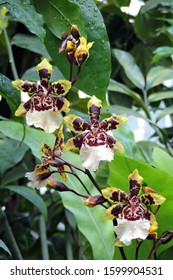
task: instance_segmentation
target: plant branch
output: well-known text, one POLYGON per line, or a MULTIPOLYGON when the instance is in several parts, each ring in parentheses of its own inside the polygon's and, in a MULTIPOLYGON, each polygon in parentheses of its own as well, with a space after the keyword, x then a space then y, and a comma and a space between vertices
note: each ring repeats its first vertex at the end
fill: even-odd
POLYGON ((8 34, 6 29, 4 23, 4 19, 2 20, 3 22, 3 23, 2 23, 4 35, 7 47, 9 59, 9 61, 13 75, 13 76, 15 80, 18 79, 19 79, 18 73, 17 72, 15 63, 13 54, 11 44, 9 40, 8 34))

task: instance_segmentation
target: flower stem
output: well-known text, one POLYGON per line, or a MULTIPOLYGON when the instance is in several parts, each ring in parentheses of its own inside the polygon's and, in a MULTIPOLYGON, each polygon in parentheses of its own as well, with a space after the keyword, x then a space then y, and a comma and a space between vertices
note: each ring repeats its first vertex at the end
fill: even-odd
POLYGON ((19 78, 16 68, 13 54, 11 44, 9 40, 8 34, 6 29, 3 23, 4 28, 3 26, 3 29, 4 35, 7 47, 9 59, 9 61, 13 75, 13 76, 15 80, 18 79, 19 79, 19 78))
POLYGON ((39 221, 40 235, 41 243, 42 259, 45 260, 49 260, 49 255, 47 243, 46 229, 46 225, 44 217, 41 214, 39 221))
POLYGON ((119 247, 119 250, 123 260, 127 260, 123 247, 119 247))
POLYGON ((3 227, 4 235, 9 245, 9 247, 11 251, 13 258, 17 260, 21 260, 23 259, 21 253, 17 244, 14 236, 10 226, 8 222, 7 216, 6 215, 4 211, 3 211, 0 206, 0 222, 2 229, 3 227))
POLYGON ((101 190, 99 185, 93 177, 89 170, 87 169, 85 169, 85 173, 89 178, 95 186, 100 193, 102 194, 101 190))

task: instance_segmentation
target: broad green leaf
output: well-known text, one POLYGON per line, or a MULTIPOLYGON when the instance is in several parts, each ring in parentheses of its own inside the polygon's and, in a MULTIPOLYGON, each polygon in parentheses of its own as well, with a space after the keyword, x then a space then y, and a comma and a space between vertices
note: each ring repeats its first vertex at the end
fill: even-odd
MULTIPOLYGON (((140 175, 144 178, 144 182, 146 182, 148 186, 152 188, 159 194, 165 197, 166 200, 158 212, 156 217, 158 222, 158 234, 161 234, 163 231, 173 229, 173 221, 172 217, 173 213, 172 203, 173 195, 173 177, 167 173, 159 169, 155 168, 148 164, 137 160, 131 159, 125 156, 115 153, 114 159, 109 165, 109 173, 108 184, 111 186, 115 186, 123 190, 128 193, 129 191, 128 186, 129 188, 128 176, 137 168, 140 175)), ((151 241, 144 241, 144 245, 139 253, 139 258, 145 259, 147 257, 152 246, 153 245, 151 241)), ((127 250, 129 257, 133 257, 132 252, 132 248, 130 245, 125 251, 127 250)), ((167 246, 171 245, 165 245, 164 250, 167 246)), ((163 247, 159 249, 159 250, 163 250, 163 247)))
POLYGON ((168 68, 161 66, 158 66, 151 68, 146 78, 146 89, 148 90, 160 84, 169 79, 172 79, 173 75, 173 68, 168 68))
POLYGON ((25 153, 28 149, 28 147, 23 143, 21 144, 20 142, 13 139, 6 138, 1 142, 0 143, 0 174, 2 174, 8 169, 21 161, 25 154, 25 153))
POLYGON ((170 106, 164 109, 159 113, 158 114, 156 119, 157 121, 166 116, 169 115, 173 114, 173 105, 171 106, 170 106))
POLYGON ((124 148, 124 152, 123 154, 129 157, 140 160, 145 160, 140 151, 138 148, 137 144, 136 144, 134 136, 131 130, 130 130, 128 125, 130 121, 128 120, 126 124, 124 124, 119 128, 116 130, 112 131, 113 134, 116 139, 122 144, 124 148))
POLYGON ((121 114, 131 116, 131 115, 138 118, 141 118, 147 121, 147 118, 143 115, 138 112, 138 111, 131 109, 128 108, 124 106, 118 105, 110 105, 109 108, 109 112, 113 114, 113 113, 116 114, 121 114))
POLYGON ((4 174, 2 179, 1 181, 1 185, 7 185, 13 182, 13 183, 18 180, 25 177, 25 175, 28 170, 25 162, 22 162, 15 167, 11 169, 4 174))
POLYGON ((142 156, 145 161, 145 162, 150 163, 152 162, 152 157, 153 151, 155 147, 159 147, 160 146, 156 143, 151 141, 140 141, 136 143, 137 147, 138 147, 138 151, 140 152, 142 156))
POLYGON ((164 171, 169 174, 169 175, 173 177, 173 157, 172 157, 165 151, 164 150, 157 147, 155 147, 153 151, 152 158, 154 166, 164 171))
MULTIPOLYGON (((53 147, 55 139, 55 135, 51 134, 47 134, 43 131, 26 126, 26 131, 25 136, 23 141, 32 151, 33 155, 34 155, 38 158, 42 157, 41 156, 40 151, 41 147, 41 143, 43 142, 47 143, 53 147)), ((1 121, 0 124, 0 131, 5 135, 13 139, 20 141, 23 139, 24 133, 24 127, 19 123, 6 120, 8 121, 1 121)))
POLYGON ((169 90, 171 91, 167 91, 152 93, 148 98, 149 102, 151 103, 157 101, 161 101, 161 100, 173 98, 173 91, 169 90))
POLYGON ((162 47, 158 47, 153 53, 154 53, 154 55, 152 59, 152 63, 154 63, 158 61, 163 58, 172 56, 173 54, 173 47, 163 46, 162 47))
MULTIPOLYGON (((106 106, 106 92, 109 82, 111 67, 111 62, 110 47, 105 25, 102 17, 95 3, 91 0, 86 1, 81 0, 77 1, 69 1, 74 3, 79 6, 80 10, 79 17, 82 16, 85 26, 85 32, 81 32, 81 36, 87 35, 87 42, 95 42, 90 50, 90 54, 89 58, 83 65, 78 79, 75 85, 76 88, 86 93, 91 96, 95 95, 103 101, 103 105, 106 106)), ((51 30, 47 28, 47 32, 45 40, 45 44, 48 51, 57 67, 60 69, 65 78, 69 79, 69 64, 64 53, 58 53, 58 49, 60 42, 57 37, 53 34, 51 30)), ((62 24, 61 25, 62 31, 70 32, 69 26, 67 26, 65 21, 62 20, 62 24)), ((76 72, 76 68, 74 65, 74 75, 76 72)), ((73 13, 70 14, 73 20, 73 13)), ((46 8, 42 14, 46 13, 46 8)), ((41 3, 42 6, 42 0, 41 3)))
POLYGON ((32 189, 28 187, 23 186, 9 185, 7 186, 1 186, 0 189, 1 190, 7 189, 16 193, 20 195, 32 203, 42 214, 45 218, 46 220, 47 218, 47 209, 45 204, 41 196, 36 193, 35 190, 32 189))
POLYGON ((115 81, 111 79, 108 87, 108 90, 122 93, 127 95, 133 98, 133 100, 135 100, 137 104, 141 106, 143 108, 147 115, 148 115, 148 110, 141 98, 140 95, 130 89, 125 85, 115 81))
POLYGON ((4 0, 5 1, 0 1, 0 4, 4 4, 2 5, 7 8, 14 18, 21 22, 27 27, 30 32, 38 36, 42 42, 45 36, 45 31, 43 27, 43 16, 36 12, 36 11, 33 5, 31 5, 28 1, 16 0, 12 0, 8 1, 4 0))
MULTIPOLYGON (((172 246, 167 249, 162 251, 158 256, 158 260, 173 260, 173 246, 172 246)), ((160 247, 164 248, 164 243, 163 246, 160 247)))
POLYGON ((160 0, 162 1, 158 0, 149 0, 149 2, 148 0, 146 4, 145 2, 145 5, 141 8, 141 12, 144 13, 145 13, 150 10, 160 5, 165 6, 173 6, 173 4, 172 0, 160 0))
POLYGON ((145 82, 144 77, 140 69, 136 63, 134 58, 130 53, 117 49, 113 49, 113 54, 117 59, 123 68, 127 76, 132 82, 135 86, 143 90, 145 86, 145 82))
POLYGON ((37 36, 25 34, 21 34, 17 33, 13 38, 12 37, 11 44, 17 46, 21 48, 23 48, 35 53, 39 54, 44 57, 50 59, 50 56, 45 47, 41 42, 39 38, 37 36))
POLYGON ((0 95, 2 95, 6 100, 10 108, 13 115, 14 115, 15 112, 20 104, 20 92, 13 87, 11 83, 11 80, 9 79, 5 76, 0 73, 0 95))
POLYGON ((1 248, 5 251, 12 257, 10 250, 8 248, 4 242, 0 239, 0 248, 1 248))
POLYGON ((85 35, 84 22, 84 21, 81 14, 80 8, 76 5, 67 0, 43 0, 45 1, 39 0, 34 0, 34 4, 36 8, 43 16, 46 24, 49 29, 54 35, 60 39, 63 31, 69 31, 71 27, 72 23, 73 24, 77 25, 83 35, 85 35))
MULTIPOLYGON (((105 208, 99 205, 93 208, 86 207, 84 204, 85 199, 78 196, 72 193, 68 192, 63 192, 65 193, 60 193, 64 205, 67 209, 73 213, 77 221, 78 227, 82 234, 87 238, 91 245, 93 251, 94 259, 99 260, 111 260, 113 256, 114 247, 113 242, 114 240, 113 225, 111 221, 106 222, 102 220, 102 218, 105 212, 105 208)), ((68 186, 74 190, 82 194, 86 194, 86 192, 79 182, 73 176, 69 175, 66 184, 68 186)), ((94 195, 98 194, 90 180, 88 180, 87 176, 82 174, 78 174, 93 196, 94 195)), ((69 152, 65 154, 66 159, 74 164, 80 165, 81 162, 78 155, 69 152)))

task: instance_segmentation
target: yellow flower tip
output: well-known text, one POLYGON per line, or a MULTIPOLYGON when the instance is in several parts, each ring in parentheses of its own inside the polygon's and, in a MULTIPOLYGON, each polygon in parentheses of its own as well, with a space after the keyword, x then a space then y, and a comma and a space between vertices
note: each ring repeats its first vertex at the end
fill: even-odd
POLYGON ((70 138, 64 146, 63 151, 67 152, 68 151, 72 150, 73 149, 77 149, 74 144, 73 138, 70 138))
POLYGON ((116 116, 117 121, 118 119, 119 125, 120 125, 126 122, 127 122, 128 118, 127 118, 124 116, 116 116))
POLYGON ((66 80, 59 80, 51 84, 53 85, 56 84, 54 85, 59 84, 60 84, 64 91, 62 95, 61 93, 61 96, 65 96, 70 90, 72 86, 72 83, 70 81, 66 80))
POLYGON ((122 247, 126 245, 118 239, 120 238, 116 238, 114 242, 114 246, 118 247, 122 247))
POLYGON ((102 106, 102 101, 99 99, 98 99, 94 94, 90 100, 89 99, 88 106, 87 105, 89 111, 89 107, 90 109, 92 105, 94 105, 101 108, 102 106))
POLYGON ((12 85, 16 88, 21 91, 22 89, 23 84, 24 86, 24 81, 22 80, 14 80, 16 81, 12 81, 12 85))
POLYGON ((67 41, 65 49, 66 52, 70 52, 76 49, 74 48, 76 47, 74 42, 70 41, 67 41))
POLYGON ((64 101, 64 105, 63 106, 59 112, 69 112, 70 110, 69 106, 70 108, 70 104, 68 100, 66 98, 64 101))
POLYGON ((124 152, 124 148, 122 144, 118 141, 116 139, 116 143, 113 149, 118 152, 123 153, 124 152))
POLYGON ((149 234, 155 233, 156 232, 158 228, 158 224, 154 215, 154 214, 151 213, 150 219, 150 223, 149 234))
POLYGON ((147 186, 143 188, 145 189, 144 190, 145 194, 154 193, 156 193, 156 191, 151 188, 147 186))
POLYGON ((138 171, 136 168, 133 172, 133 173, 130 174, 128 178, 129 182, 131 180, 136 180, 141 186, 143 179, 144 178, 140 176, 138 171))
POLYGON ((27 111, 24 106, 24 103, 21 103, 17 110, 15 112, 15 116, 20 117, 21 116, 25 116, 27 112, 27 111))
POLYGON ((38 72, 43 69, 47 69, 49 74, 51 75, 53 71, 52 65, 49 63, 47 59, 43 59, 36 67, 37 72, 38 72))
POLYGON ((75 39, 79 39, 80 35, 79 29, 78 29, 77 25, 72 25, 71 28, 71 34, 75 39))

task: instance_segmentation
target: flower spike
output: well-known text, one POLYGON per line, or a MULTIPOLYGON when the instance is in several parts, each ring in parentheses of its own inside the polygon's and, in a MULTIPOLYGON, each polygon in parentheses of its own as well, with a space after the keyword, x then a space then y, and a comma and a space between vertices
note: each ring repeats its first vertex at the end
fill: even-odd
POLYGON ((50 84, 50 78, 53 71, 52 66, 47 59, 43 59, 36 67, 40 80, 37 84, 33 82, 18 80, 13 81, 12 85, 20 91, 28 93, 31 97, 26 103, 22 103, 16 111, 15 116, 21 116, 26 115, 26 121, 29 126, 33 125, 42 129, 49 133, 53 132, 58 129, 63 120, 61 112, 69 112, 69 103, 64 96, 68 93, 71 88, 71 82, 67 80, 59 80, 50 84))

